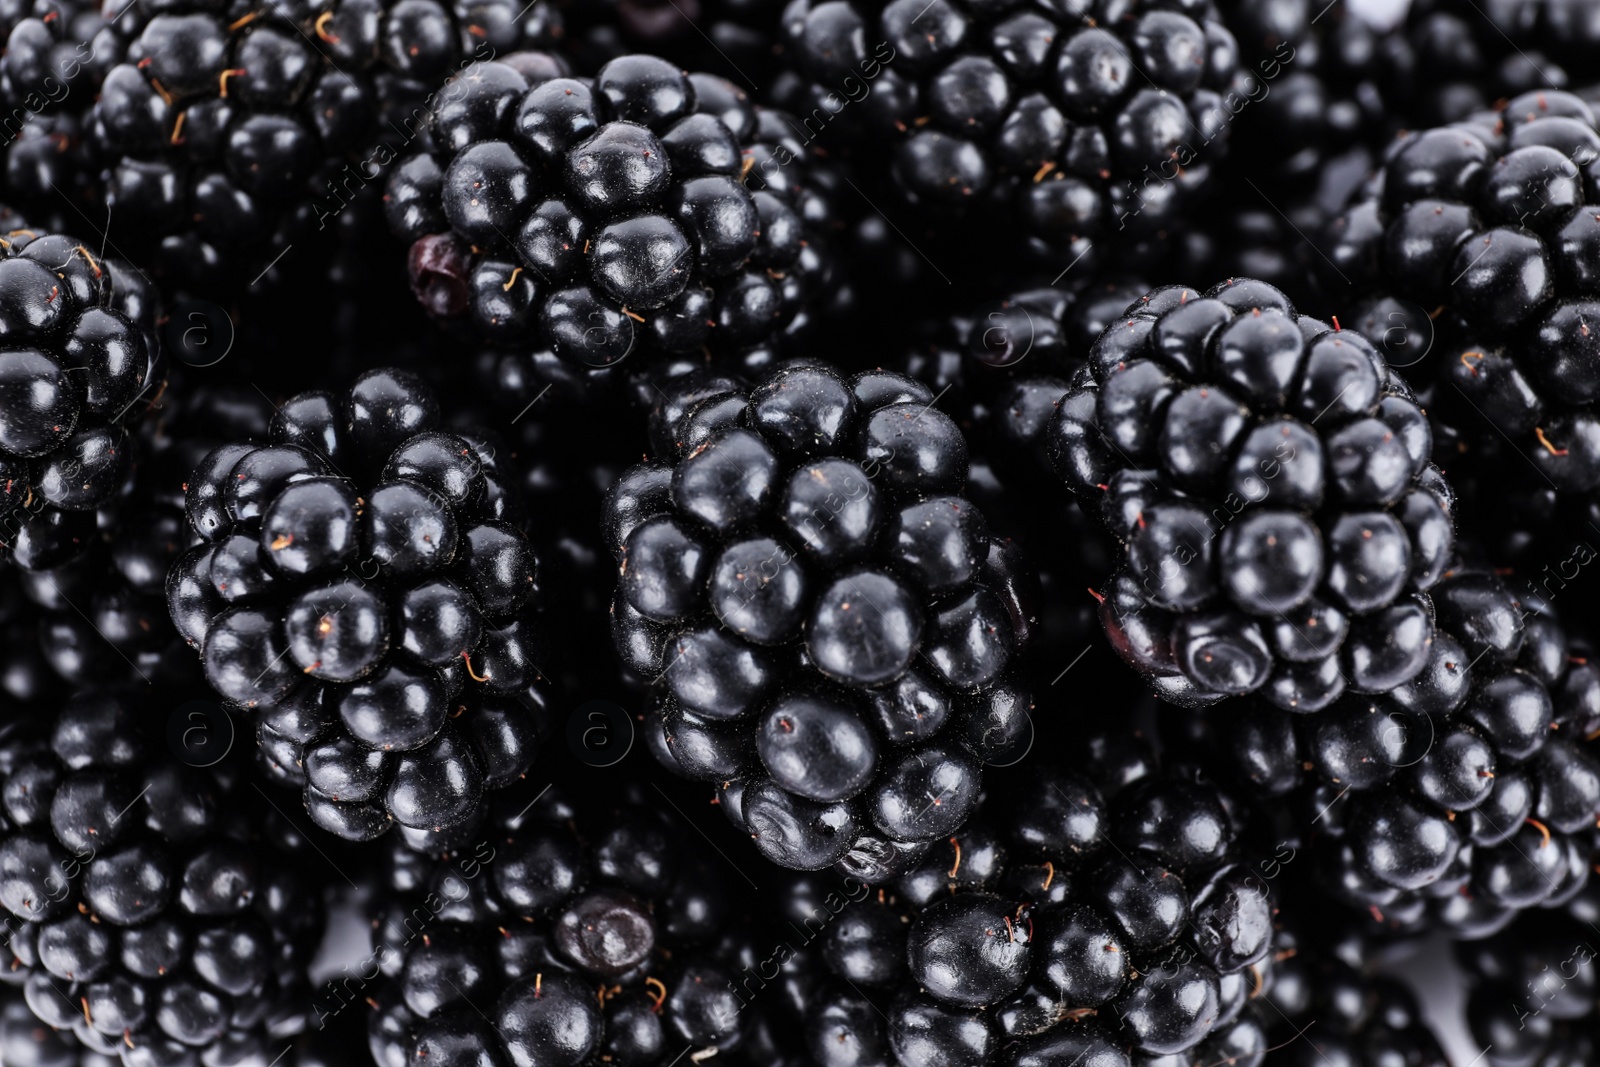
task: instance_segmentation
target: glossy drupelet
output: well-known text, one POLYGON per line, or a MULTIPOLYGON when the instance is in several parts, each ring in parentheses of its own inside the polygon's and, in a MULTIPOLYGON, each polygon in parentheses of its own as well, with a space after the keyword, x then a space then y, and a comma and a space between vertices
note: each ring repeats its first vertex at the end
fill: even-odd
POLYGON ((381 368, 361 375, 347 391, 303 393, 284 402, 272 419, 265 442, 235 441, 214 448, 187 478, 186 516, 196 540, 167 573, 168 607, 180 634, 200 652, 208 682, 224 697, 253 711, 262 753, 277 779, 305 787, 305 802, 317 825, 352 840, 372 839, 398 823, 418 845, 468 832, 483 810, 484 793, 520 779, 533 759, 544 692, 538 665, 542 630, 536 554, 523 528, 527 519, 503 446, 485 429, 445 432, 436 395, 409 372, 381 368))
POLYGON ((624 472, 606 502, 604 536, 620 567, 611 623, 617 649, 627 667, 652 684, 645 737, 660 762, 688 777, 719 783, 722 809, 769 859, 789 867, 815 869, 839 862, 855 873, 900 867, 961 826, 977 800, 982 762, 1015 760, 1031 741, 1030 698, 1011 671, 1032 622, 1024 598, 1025 563, 962 494, 968 470, 967 443, 926 386, 892 372, 866 372, 848 380, 826 364, 797 362, 783 366, 753 388, 729 378, 695 374, 671 383, 651 422, 657 460, 624 472))
POLYGON ((500 796, 480 841, 430 857, 395 847, 373 914, 373 955, 356 979, 336 976, 316 998, 319 1019, 347 1012, 367 1015, 372 1056, 379 1067, 406 1067, 414 1063, 534 1064, 555 1067, 608 1063, 638 1067, 664 1067, 686 1053, 744 1064, 775 1063, 759 1004, 748 1011, 735 992, 735 980, 756 962, 748 926, 697 838, 671 817, 633 802, 586 808, 558 793, 527 789, 500 796))
POLYGON ((1281 708, 1305 712, 1327 707, 1344 692, 1379 693, 1412 680, 1426 665, 1435 621, 1426 591, 1443 573, 1453 547, 1450 488, 1430 462, 1432 432, 1410 392, 1364 336, 1297 314, 1283 293, 1257 280, 1233 279, 1205 293, 1175 285, 1153 291, 1131 305, 1097 340, 1047 429, 1057 471, 1081 502, 1124 546, 1122 568, 1100 592, 1102 623, 1118 654, 1145 674, 1163 698, 1193 706, 1257 691, 1281 708))
MULTIPOLYGON (((125 1066, 271 1061, 309 1021, 307 968, 322 934, 323 912, 318 875, 303 867, 308 846, 226 762, 202 771, 184 764, 167 749, 166 718, 178 701, 149 698, 144 692, 104 690, 78 694, 55 711, 1 727, 0 902, 6 916, 6 983, 19 985, 36 1017, 125 1066)), ((8 1014, 5 1034, 12 1040, 14 1016, 8 1014)))
POLYGON ((1088 757, 1080 771, 1058 760, 1028 769, 1000 787, 991 787, 971 824, 935 845, 911 870, 873 886, 850 878, 837 888, 811 880, 799 881, 785 908, 801 965, 793 970, 808 1048, 819 1067, 861 1064, 993 1063, 1023 1067, 1079 1061, 1110 1067, 1150 1063, 1209 1064, 1206 1052, 1244 1025, 1251 1002, 1271 989, 1274 970, 1272 876, 1260 873, 1243 845, 1227 800, 1205 780, 1180 767, 1161 770, 1146 745, 1130 737, 1093 735, 1076 739, 1088 757))
POLYGON ((934 216, 983 207, 992 221, 977 232, 1016 234, 1004 248, 1028 249, 1058 266, 1132 260, 1159 244, 1209 179, 1213 163, 1226 151, 1233 111, 1244 102, 1251 80, 1241 68, 1237 45, 1211 3, 1093 2, 1059 6, 994 4, 965 0, 899 0, 884 4, 821 0, 794 0, 782 13, 783 56, 793 72, 773 86, 776 97, 801 120, 807 138, 834 152, 857 140, 864 168, 886 167, 901 196, 934 216))
POLYGON ((431 154, 410 154, 388 178, 386 201, 391 229, 408 245, 412 287, 426 308, 439 319, 462 320, 487 340, 544 349, 577 366, 611 366, 633 353, 736 351, 770 345, 805 322, 804 308, 834 273, 826 242, 832 214, 790 125, 779 113, 759 108, 731 82, 710 75, 686 74, 660 57, 633 54, 609 62, 591 79, 569 78, 495 62, 475 64, 452 82, 457 98, 433 118, 431 154))
POLYGON ((1450 571, 1432 591, 1438 623, 1419 676, 1380 695, 1349 695, 1312 715, 1288 716, 1259 697, 1175 716, 1170 741, 1197 740, 1207 766, 1264 805, 1279 804, 1287 835, 1307 844, 1321 890, 1350 905, 1373 932, 1408 935, 1442 928, 1459 937, 1486 937, 1526 910, 1557 907, 1586 889, 1600 814, 1600 755, 1589 738, 1600 724, 1600 677, 1588 643, 1570 634, 1534 589, 1517 596, 1490 572, 1465 568, 1450 571))
POLYGON ((157 391, 158 351, 153 333, 158 315, 155 293, 142 276, 122 262, 102 258, 76 237, 33 230, 7 210, 0 209, 0 328, 0 546, 5 558, 25 570, 50 571, 84 552, 97 533, 97 510, 113 508, 134 466, 137 423, 157 391))

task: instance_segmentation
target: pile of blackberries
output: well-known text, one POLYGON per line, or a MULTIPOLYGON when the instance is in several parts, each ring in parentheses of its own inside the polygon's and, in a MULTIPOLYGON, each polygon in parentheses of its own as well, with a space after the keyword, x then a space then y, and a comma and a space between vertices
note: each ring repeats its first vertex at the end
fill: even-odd
POLYGON ((1581 0, 391 0, 37 0, 0 7, 0 1067, 1438 1067, 1473 1040, 1491 1067, 1567 1067, 1600 1049, 1594 934, 1600 909, 1600 84, 1600 4, 1581 0))

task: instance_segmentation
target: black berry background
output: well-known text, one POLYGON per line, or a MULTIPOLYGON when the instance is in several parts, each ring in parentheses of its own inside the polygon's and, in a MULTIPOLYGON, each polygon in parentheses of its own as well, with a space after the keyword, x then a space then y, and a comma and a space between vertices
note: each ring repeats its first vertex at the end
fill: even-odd
POLYGON ((3 1067, 717 1067, 1566 1067, 1600 1058, 1600 367, 1600 0, 7 0, 0 9, 0 1057, 3 1067))

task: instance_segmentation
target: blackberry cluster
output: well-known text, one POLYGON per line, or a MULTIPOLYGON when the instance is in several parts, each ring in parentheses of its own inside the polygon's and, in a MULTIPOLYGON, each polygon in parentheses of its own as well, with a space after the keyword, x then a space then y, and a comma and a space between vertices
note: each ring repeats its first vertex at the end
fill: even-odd
POLYGON ((895 0, 882 6, 843 0, 799 0, 784 9, 782 31, 786 61, 796 73, 773 91, 803 122, 807 139, 827 139, 834 122, 892 139, 892 180, 906 199, 935 212, 990 205, 1021 246, 1055 261, 1101 262, 1110 253, 1131 257, 1140 243, 1161 241, 1208 181, 1213 162, 1225 151, 1233 115, 1244 104, 1251 79, 1240 67, 1238 46, 1209 0, 1181 3, 1147 0, 1022 5, 958 0, 895 0))
POLYGON ((1400 981, 1371 973, 1358 948, 1354 963, 1341 955, 1342 945, 1331 945, 1304 930, 1280 922, 1274 934, 1274 961, 1269 1010, 1253 1005, 1254 1028, 1235 1030, 1203 1065, 1264 1062, 1271 1067, 1306 1067, 1346 1064, 1355 1067, 1449 1067, 1449 1061, 1423 1018, 1416 997, 1400 981), (1265 1034, 1265 1049, 1257 1044, 1265 1034))
POLYGON ((793 929, 816 941, 826 968, 804 999, 806 1042, 818 1067, 856 1064, 1005 1063, 1029 1067, 1077 1061, 1118 1067, 1153 1062, 1201 1065, 1228 1061, 1218 1046, 1246 1044, 1239 1031, 1251 1002, 1272 989, 1274 908, 1267 881, 1250 868, 1227 799, 1202 778, 1176 767, 1161 771, 1148 749, 1131 737, 1092 735, 1087 742, 1096 779, 1058 762, 1033 767, 1010 789, 989 793, 969 826, 935 845, 918 864, 878 888, 847 880, 836 904, 801 882, 802 901, 788 905, 793 929))
POLYGON ((857 874, 900 866, 961 826, 977 801, 982 762, 1015 760, 1031 741, 1030 699, 1010 671, 1032 626, 1015 548, 989 530, 980 511, 961 495, 968 471, 967 442, 925 386, 893 372, 865 372, 848 379, 822 363, 785 364, 753 388, 713 375, 683 380, 653 416, 657 459, 627 471, 609 493, 603 534, 621 569, 611 617, 616 647, 627 667, 652 682, 654 698, 645 735, 661 763, 691 778, 719 782, 724 813, 775 863, 816 870, 839 861, 857 874))
POLYGON ((498 63, 476 64, 456 79, 457 99, 434 115, 432 154, 412 155, 389 178, 386 200, 391 228, 408 244, 413 289, 430 313, 445 320, 462 318, 488 340, 548 349, 570 364, 610 366, 636 351, 695 354, 707 347, 728 352, 769 345, 805 323, 804 307, 828 284, 834 265, 825 249, 830 208, 811 177, 806 152, 781 114, 760 108, 730 82, 710 75, 690 75, 654 56, 632 55, 610 61, 591 79, 566 78, 498 63))
POLYGON ((21 219, 5 211, 0 216, 9 228, 0 238, 0 335, 6 347, 0 354, 0 550, 21 569, 41 572, 63 565, 84 550, 97 530, 97 511, 115 502, 133 466, 136 424, 158 372, 158 351, 152 331, 158 314, 154 293, 137 272, 121 262, 104 258, 73 236, 32 231, 21 219))
POLYGON ((484 792, 515 782, 528 768, 537 745, 536 715, 544 700, 539 667, 541 627, 536 559, 508 455, 497 455, 494 437, 481 430, 443 431, 436 395, 408 371, 367 371, 345 393, 303 392, 277 409, 263 445, 240 440, 215 447, 186 482, 186 518, 196 542, 174 563, 167 579, 168 610, 180 634, 200 652, 207 680, 221 696, 255 711, 261 751, 278 779, 304 787, 305 805, 318 825, 349 840, 369 840, 399 823, 414 844, 469 831, 483 812, 484 792))
POLYGON ((319 1017, 346 1010, 368 1012, 371 1054, 379 1067, 403 1067, 420 1062, 559 1065, 600 1064, 665 1067, 684 1053, 755 1065, 775 1062, 758 1009, 747 1011, 734 982, 755 958, 745 930, 704 856, 660 813, 636 804, 584 810, 557 796, 537 795, 528 803, 501 804, 476 845, 427 857, 395 848, 373 923, 375 952, 359 981, 330 980, 330 994, 319 998, 319 1017))
MULTIPOLYGON (((30 1009, 44 1024, 75 1036, 83 1047, 132 1067, 155 1064, 270 1062, 306 1024, 308 997, 304 972, 323 932, 322 901, 314 879, 300 870, 298 838, 284 836, 281 824, 245 813, 264 810, 254 794, 225 763, 201 772, 173 757, 153 733, 165 728, 169 705, 113 690, 80 693, 51 712, 1 726, 0 906, 5 912, 6 983, 20 986, 30 1009)), ((40 1052, 65 1052, 61 1043, 40 1038, 40 1052)), ((8 1011, 6 1031, 21 1022, 8 1011)))
POLYGON ((1593 492, 1600 487, 1600 418, 1595 413, 1597 340, 1589 323, 1600 307, 1600 127, 1590 104, 1567 92, 1541 90, 1513 98, 1502 111, 1478 113, 1453 125, 1421 131, 1396 140, 1362 198, 1330 226, 1328 252, 1335 269, 1365 292, 1360 313, 1418 341, 1428 357, 1405 371, 1420 384, 1437 385, 1436 417, 1448 430, 1465 473, 1483 472, 1493 482, 1480 523, 1495 523, 1496 493, 1529 481, 1547 509, 1565 497, 1597 513, 1593 492))
POLYGON ((157 5, 112 3, 89 50, 113 58, 101 83, 82 94, 94 102, 83 122, 93 162, 102 172, 103 199, 147 256, 187 284, 216 287, 218 274, 254 278, 288 245, 321 229, 421 136, 432 113, 448 104, 446 81, 469 63, 547 45, 560 36, 560 16, 549 3, 527 8, 510 0, 393 0, 257 6, 194 0, 157 5))
POLYGON ((1233 279, 1204 294, 1178 285, 1155 290, 1133 304, 1098 338, 1047 431, 1057 470, 1082 503, 1125 547, 1124 565, 1099 596, 1103 626, 1120 656, 1149 676, 1158 694, 1177 703, 1200 704, 1258 691, 1280 708, 1309 712, 1330 706, 1343 692, 1380 693, 1408 682, 1426 667, 1435 624, 1426 590, 1440 578, 1453 549, 1450 488, 1429 461, 1432 433, 1409 389, 1364 337, 1298 314, 1280 290, 1250 279, 1233 279))
POLYGON ((1417 677, 1378 696, 1346 696, 1314 715, 1288 716, 1259 698, 1186 715, 1173 734, 1199 740, 1212 766, 1260 798, 1286 798, 1295 825, 1311 836, 1320 885, 1367 916, 1378 932, 1407 934, 1442 928, 1459 937, 1486 937, 1527 909, 1558 907, 1587 886, 1600 813, 1600 759, 1587 739, 1600 724, 1600 666, 1590 662, 1586 644, 1569 637, 1559 619, 1534 595, 1519 599, 1487 570, 1452 570, 1432 591, 1438 624, 1417 677))

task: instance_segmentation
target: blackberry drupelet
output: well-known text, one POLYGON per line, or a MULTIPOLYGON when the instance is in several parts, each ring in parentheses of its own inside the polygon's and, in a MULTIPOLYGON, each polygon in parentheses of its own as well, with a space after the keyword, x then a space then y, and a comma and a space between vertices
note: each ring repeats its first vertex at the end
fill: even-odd
POLYGON ((804 1003, 808 1046, 819 1067, 853 1064, 1006 1063, 1020 1067, 1081 1061, 1115 1067, 1149 1063, 1210 1064, 1203 1051, 1240 1028, 1250 1002, 1270 989, 1275 966, 1271 950, 1275 909, 1267 879, 1252 870, 1227 800, 1204 779, 1175 767, 1162 772, 1143 745, 1091 735, 1083 773, 1060 762, 1033 767, 1007 788, 988 792, 973 822, 931 849, 916 866, 876 888, 849 881, 840 893, 856 903, 824 910, 802 906, 793 924, 827 966, 804 1003))
POLYGON ((1364 196, 1330 226, 1328 254, 1338 271, 1360 287, 1359 315, 1429 341, 1428 359, 1405 371, 1420 386, 1438 384, 1433 416, 1449 433, 1448 461, 1485 486, 1483 516, 1471 515, 1474 525, 1498 524, 1501 492, 1523 493, 1528 482, 1553 505, 1600 515, 1600 420, 1593 403, 1600 394, 1600 340, 1589 324, 1600 308, 1600 127, 1590 104, 1566 92, 1538 91, 1515 97, 1500 112, 1479 112, 1455 124, 1413 133, 1394 142, 1364 196))
POLYGON ((0 354, 0 551, 20 568, 37 571, 55 568, 79 555, 95 535, 98 510, 114 505, 134 464, 135 426, 159 372, 154 329, 158 314, 153 291, 131 266, 102 258, 74 236, 37 232, 12 215, 6 220, 17 227, 0 236, 0 334, 6 347, 0 354))
POLYGON ((1030 698, 1010 671, 1032 626, 1016 547, 989 530, 980 511, 961 495, 968 471, 967 443, 926 386, 891 371, 864 372, 848 380, 826 364, 794 361, 752 387, 710 374, 677 379, 651 420, 657 460, 627 471, 610 491, 604 522, 606 540, 621 569, 611 620, 617 649, 627 667, 653 684, 645 737, 660 762, 687 777, 718 782, 724 811, 773 862, 814 870, 840 861, 855 873, 901 865, 961 826, 977 800, 982 762, 1015 760, 1031 741, 1030 698))
POLYGON ((1123 566, 1100 594, 1102 622, 1118 654, 1146 675, 1162 698, 1194 706, 1257 691, 1282 708, 1307 712, 1327 707, 1344 692, 1380 693, 1412 680, 1428 663, 1434 611, 1425 591, 1440 578, 1453 547, 1450 488, 1429 462, 1431 429, 1408 389, 1364 337, 1298 314, 1280 290, 1251 279, 1233 279, 1202 294, 1178 285, 1155 290, 1130 306, 1098 339, 1047 430, 1057 470, 1079 499, 1124 546, 1123 566))
POLYGON ((549 3, 527 8, 510 0, 393 0, 229 7, 197 0, 152 6, 116 3, 106 12, 106 26, 121 49, 100 86, 86 128, 103 173, 104 197, 145 257, 186 284, 215 288, 220 278, 254 279, 295 240, 307 240, 406 151, 435 110, 449 107, 445 81, 468 63, 545 45, 560 37, 560 16, 549 3))
POLYGON ((476 64, 457 79, 460 99, 434 116, 432 154, 411 155, 389 179, 386 200, 392 229, 409 246, 412 286, 428 311, 443 319, 462 319, 488 340, 548 349, 569 363, 608 367, 635 351, 698 353, 706 347, 732 352, 771 344, 807 323, 806 304, 829 284, 834 265, 825 245, 832 213, 788 122, 776 112, 757 108, 734 84, 710 75, 686 75, 662 58, 632 54, 607 63, 593 79, 564 78, 496 63, 476 64))
POLYGON ((331 980, 328 994, 317 997, 319 1017, 346 1010, 367 1013, 372 1057, 380 1067, 405 1067, 414 1063, 535 1064, 552 1067, 608 1063, 638 1067, 664 1067, 686 1052, 739 1062, 760 1035, 759 1010, 746 1011, 735 992, 734 978, 755 961, 747 929, 697 844, 658 812, 634 804, 586 809, 530 789, 512 805, 500 797, 478 844, 427 857, 396 847, 374 918, 374 954, 357 977, 331 980))
POLYGON ((141 692, 104 690, 79 693, 55 711, 1 726, 0 904, 6 916, 7 983, 20 984, 30 1009, 47 1025, 74 1034, 82 1044, 127 1066, 269 1061, 307 1024, 306 968, 323 932, 322 900, 314 878, 299 869, 299 842, 227 763, 197 771, 168 753, 163 735, 170 704, 141 692))
POLYGON ((806 137, 841 146, 846 138, 829 127, 855 127, 866 141, 889 137, 892 180, 905 198, 936 214, 982 205, 1034 252, 1060 266, 1086 256, 1083 266, 1136 255, 1146 242, 1159 243, 1209 177, 1212 163, 1226 149, 1233 99, 1243 100, 1251 78, 1240 69, 1237 45, 1209 0, 1177 4, 1146 0, 1020 6, 961 0, 898 0, 882 5, 835 0, 795 0, 785 9, 782 29, 786 59, 796 73, 773 88, 779 102, 801 118, 806 137))
POLYGON ((185 514, 198 541, 175 562, 167 577, 168 606, 177 630, 201 655, 207 679, 221 696, 255 711, 262 754, 278 780, 304 786, 305 805, 318 825, 349 840, 371 839, 398 822, 415 845, 467 832, 482 813, 484 793, 520 779, 534 756, 544 693, 538 666, 542 627, 535 557, 510 461, 487 431, 444 432, 435 394, 407 371, 367 371, 344 393, 304 392, 277 409, 264 444, 236 441, 213 449, 188 478, 185 514))
POLYGON ((1344 697, 1316 714, 1289 717, 1260 697, 1175 716, 1170 740, 1197 740, 1207 766, 1263 801, 1282 798, 1291 835, 1310 845, 1321 889, 1351 906, 1375 932, 1405 935, 1443 928, 1458 937, 1485 937, 1528 909, 1558 907, 1588 885, 1600 811, 1600 754, 1589 739, 1600 723, 1600 672, 1583 641, 1570 636, 1536 589, 1516 596, 1491 572, 1463 567, 1449 571, 1432 592, 1438 622, 1420 675, 1380 695, 1344 697))

